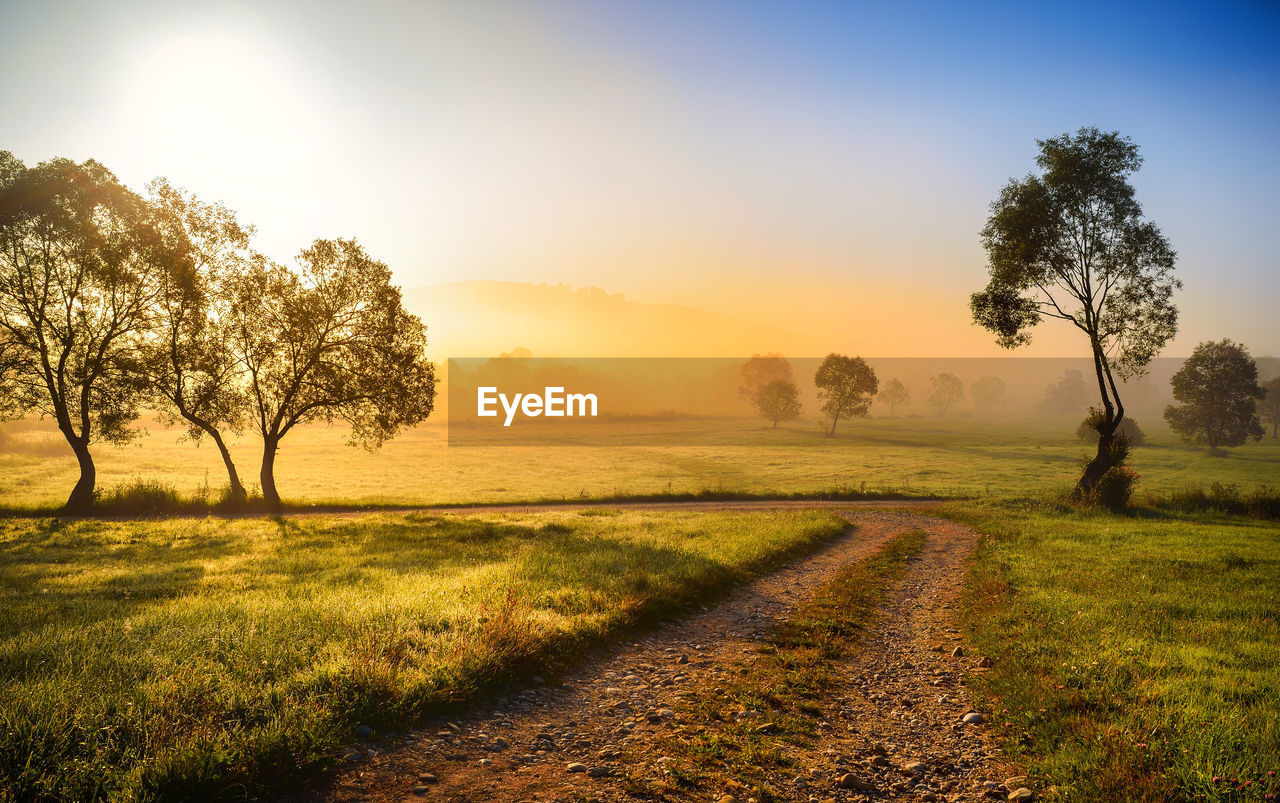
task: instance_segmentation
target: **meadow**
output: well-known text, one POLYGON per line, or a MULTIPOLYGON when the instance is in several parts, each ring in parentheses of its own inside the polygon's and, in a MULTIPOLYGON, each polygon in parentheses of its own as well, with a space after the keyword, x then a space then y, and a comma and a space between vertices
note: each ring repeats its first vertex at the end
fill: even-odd
POLYGON ((588 645, 706 598, 847 530, 847 521, 829 512, 735 513, 589 511, 453 516, 390 514, 122 522, 3 519, 0 529, 0 799, 191 799, 262 792, 265 781, 280 784, 333 752, 361 723, 380 729, 402 726, 539 673, 552 677, 588 645))
POLYGON ((951 504, 944 512, 987 533, 968 579, 966 616, 970 638, 981 653, 995 657, 994 668, 975 681, 1005 754, 1063 800, 1261 800, 1280 795, 1280 531, 1275 521, 1142 510, 1126 515, 1074 509, 1045 500, 951 504))
MULTIPOLYGON (((659 422, 599 422, 605 434, 589 441, 612 446, 448 446, 446 427, 439 422, 408 431, 375 453, 346 445, 342 429, 304 428, 284 439, 275 472, 283 498, 293 505, 426 505, 570 500, 713 492, 748 494, 818 494, 836 490, 962 497, 1023 495, 1070 487, 1093 448, 1074 437, 1074 422, 1029 417, 872 417, 845 423, 834 438, 824 437, 815 419, 772 429, 758 419, 694 419, 659 422)), ((1135 451, 1131 462, 1141 477, 1137 493, 1167 494, 1190 484, 1231 483, 1248 492, 1260 486, 1280 487, 1280 441, 1267 437, 1214 457, 1204 448, 1184 444, 1157 419, 1143 418, 1148 443, 1135 451)), ((181 496, 214 495, 225 483, 225 472, 212 444, 193 445, 180 439, 181 433, 152 426, 140 441, 120 447, 104 444, 96 447, 99 486, 106 490, 141 480, 171 485, 181 496)), ((16 432, 7 451, 0 450, 0 504, 9 509, 52 509, 63 503, 77 476, 77 464, 56 433, 46 429, 16 432)), ((256 479, 258 447, 248 436, 231 445, 244 481, 251 486, 256 479)))

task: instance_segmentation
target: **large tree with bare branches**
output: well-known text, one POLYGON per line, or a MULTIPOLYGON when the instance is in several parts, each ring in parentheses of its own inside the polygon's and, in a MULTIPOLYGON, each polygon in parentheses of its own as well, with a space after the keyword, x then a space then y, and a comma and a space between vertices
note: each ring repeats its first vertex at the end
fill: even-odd
POLYGON ((1077 484, 1076 495, 1088 495, 1116 461, 1112 448, 1124 411, 1117 380, 1138 376, 1177 331, 1177 310, 1171 299, 1180 283, 1173 275, 1176 254, 1157 226, 1145 218, 1129 178, 1142 166, 1138 147, 1127 137, 1086 126, 1075 133, 1039 141, 1038 173, 1010 181, 995 201, 981 237, 989 259, 989 285, 970 298, 975 321, 996 334, 999 345, 1010 349, 1030 342, 1030 329, 1045 318, 1067 321, 1087 336, 1102 408, 1098 449, 1077 484))
POLYGON ((282 438, 299 425, 315 421, 344 421, 350 425, 350 442, 374 448, 403 428, 423 421, 433 409, 436 390, 435 367, 426 359, 426 329, 420 320, 404 310, 400 290, 392 284, 388 266, 369 257, 354 240, 320 240, 300 254, 296 272, 258 257, 231 282, 230 322, 234 348, 246 372, 252 422, 264 441, 259 481, 266 503, 276 509, 281 504, 273 471, 282 438))
POLYGON ((83 509, 93 502, 97 474, 89 446, 98 440, 118 442, 130 439, 145 389, 139 368, 141 342, 150 328, 159 275, 177 267, 150 223, 143 200, 127 189, 100 163, 55 159, 29 168, 7 152, 0 152, 0 361, 0 394, 5 412, 51 416, 79 461, 80 476, 67 501, 68 509, 83 509))

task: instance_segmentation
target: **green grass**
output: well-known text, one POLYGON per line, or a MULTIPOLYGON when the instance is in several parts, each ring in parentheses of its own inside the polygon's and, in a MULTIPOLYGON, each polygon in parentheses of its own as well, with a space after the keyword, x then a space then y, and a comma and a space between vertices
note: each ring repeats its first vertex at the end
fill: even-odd
POLYGON ((840 568, 810 599, 796 606, 752 660, 737 660, 719 687, 698 689, 687 693, 681 706, 688 710, 699 731, 692 739, 670 738, 664 743, 666 754, 679 759, 667 768, 676 782, 664 796, 702 800, 717 789, 740 788, 763 803, 790 798, 769 783, 769 773, 791 768, 794 762, 783 748, 786 743, 813 747, 822 737, 817 725, 844 662, 856 650, 864 632, 875 620, 888 593, 907 571, 909 562, 921 553, 928 535, 917 531, 896 536, 871 556, 840 568), (757 714, 746 719, 733 716, 740 709, 757 714), (758 732, 764 725, 773 726, 769 733, 758 732))
POLYGON ((966 617, 975 648, 995 657, 995 668, 976 682, 1005 753, 1063 800, 1260 800, 1280 787, 1270 772, 1280 773, 1280 530, 1273 521, 1143 511, 1127 516, 1074 510, 1044 502, 954 503, 945 512, 991 535, 982 543, 968 582, 966 617))
MULTIPOLYGON (((445 427, 435 423, 404 433, 375 454, 346 446, 342 429, 301 429, 284 440, 277 467, 278 486, 286 501, 301 505, 424 505, 692 494, 810 494, 837 491, 948 496, 1028 495, 1049 488, 1070 488, 1091 449, 1074 437, 1075 422, 924 417, 849 421, 835 438, 824 438, 814 422, 801 422, 774 430, 755 419, 700 419, 662 423, 665 444, 650 443, 634 428, 653 424, 601 423, 609 434, 638 446, 447 447, 445 427)), ((1181 443, 1160 422, 1143 420, 1149 444, 1135 450, 1131 463, 1141 476, 1138 490, 1167 494, 1191 484, 1234 483, 1246 494, 1262 483, 1280 488, 1280 441, 1269 438, 1234 449, 1223 458, 1181 443)), ((106 490, 138 481, 159 481, 185 497, 215 497, 226 478, 216 451, 207 444, 196 447, 153 425, 148 436, 126 447, 96 446, 100 488, 106 490)), ((12 436, 21 446, 0 454, 0 508, 52 509, 63 503, 77 476, 76 462, 55 432, 25 431, 12 436)), ((247 436, 231 445, 246 484, 256 481, 259 446, 247 436)))
POLYGON ((0 799, 185 799, 251 793, 267 780, 277 783, 331 753, 362 721, 384 729, 470 699, 522 676, 556 671, 590 642, 719 591, 844 531, 848 523, 831 513, 642 513, 605 510, 518 515, 442 516, 372 514, 271 519, 175 519, 145 522, 0 520, 0 799))

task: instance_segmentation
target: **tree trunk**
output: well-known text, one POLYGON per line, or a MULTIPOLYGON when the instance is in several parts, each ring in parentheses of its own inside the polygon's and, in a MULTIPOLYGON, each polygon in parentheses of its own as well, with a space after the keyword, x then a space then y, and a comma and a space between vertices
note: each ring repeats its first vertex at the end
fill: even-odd
POLYGON ((74 511, 84 511, 91 507, 94 497, 94 492, 96 484, 96 469, 88 447, 87 439, 75 439, 67 438, 78 460, 80 471, 80 476, 66 503, 66 509, 74 511))
POLYGON ((262 462, 260 474, 260 481, 264 500, 269 509, 276 511, 281 509, 281 501, 275 485, 274 474, 274 463, 278 447, 278 441, 271 437, 264 437, 264 445, 262 462))
POLYGON ((219 450, 228 473, 231 501, 237 504, 244 503, 247 499, 247 493, 239 477, 238 473, 228 449, 216 428, 210 428, 209 433, 219 450))
POLYGON ((1080 500, 1088 496, 1097 486, 1102 477, 1113 465, 1111 453, 1111 446, 1115 436, 1109 433, 1105 434, 1100 434, 1096 455, 1087 465, 1073 493, 1073 498, 1080 500))

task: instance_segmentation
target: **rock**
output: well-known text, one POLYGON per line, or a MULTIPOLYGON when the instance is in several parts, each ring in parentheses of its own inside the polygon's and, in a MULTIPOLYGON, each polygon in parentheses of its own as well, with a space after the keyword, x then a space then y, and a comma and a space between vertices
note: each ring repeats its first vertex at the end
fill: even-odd
POLYGON ((977 712, 971 712, 964 715, 962 722, 966 724, 982 724, 984 720, 983 716, 977 712))
POLYGON ((1018 788, 1026 786, 1028 780, 1026 776, 1014 776, 1004 780, 1004 787, 1008 790, 1012 791, 1018 788))
POLYGON ((438 781, 437 776, 431 773, 424 772, 419 774, 418 780, 423 783, 434 783, 438 781))
POLYGON ((993 665, 991 659, 987 656, 982 656, 977 663, 978 668, 989 668, 993 665))
POLYGON ((1029 803, 1036 799, 1033 791, 1025 787, 1020 787, 1009 793, 1007 800, 1012 801, 1017 801, 1020 803, 1029 803))
POLYGON ((509 747, 509 743, 503 737, 497 737, 492 743, 494 749, 499 750, 504 750, 509 747))
POLYGON ((733 795, 729 794, 724 794, 718 799, 718 803, 739 803, 739 799, 733 795))
POLYGON ((360 738, 365 738, 374 734, 374 729, 370 726, 366 724, 361 724, 356 727, 355 732, 356 736, 360 738))
POLYGON ((479 762, 480 765, 486 767, 492 766, 493 762, 489 759, 481 759, 479 762))
POLYGON ((675 717, 675 713, 672 709, 666 708, 660 708, 655 712, 657 716, 663 719, 669 719, 675 717))
POLYGON ((423 796, 427 795, 430 791, 430 787, 422 785, 418 785, 413 790, 413 795, 423 796))
POLYGON ((775 723, 769 722, 757 726, 753 729, 756 734, 772 734, 777 732, 778 727, 775 723))
POLYGON ((350 751, 343 755, 344 760, 348 762, 358 762, 365 759, 365 755, 358 751, 350 751))
POLYGON ((566 771, 570 773, 586 772, 588 768, 585 764, 574 762, 568 764, 566 767, 566 771))
POLYGON ((603 766, 593 766, 587 769, 587 776, 594 778, 600 778, 612 774, 612 770, 610 768, 603 766))
POLYGON ((914 775, 923 774, 927 768, 924 762, 916 761, 912 761, 902 766, 902 771, 914 775))
POLYGON ((951 653, 952 657, 957 657, 955 658, 963 657, 964 651, 961 646, 956 646, 951 653))
POLYGON ((839 788, 863 791, 876 791, 877 787, 873 784, 867 782, 852 773, 847 773, 840 776, 838 780, 839 788))

